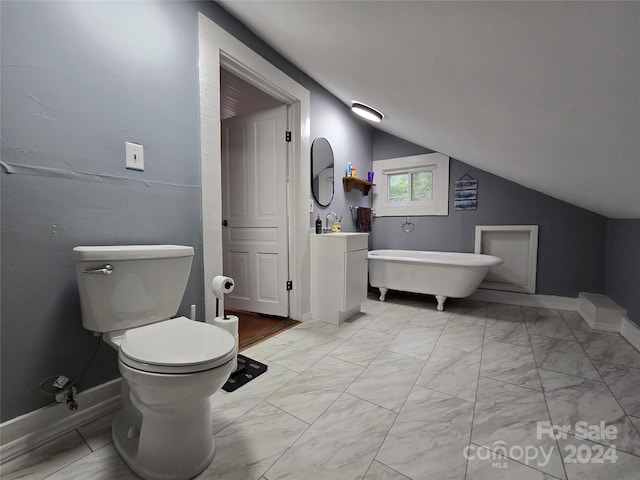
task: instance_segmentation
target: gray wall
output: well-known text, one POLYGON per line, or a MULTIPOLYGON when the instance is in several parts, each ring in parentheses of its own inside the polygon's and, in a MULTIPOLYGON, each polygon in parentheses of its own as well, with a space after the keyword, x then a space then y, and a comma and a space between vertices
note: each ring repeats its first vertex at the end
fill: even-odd
POLYGON ((608 219, 607 224, 607 250, 606 273, 606 286, 605 291, 606 295, 628 310, 626 315, 640 327, 640 219, 608 219))
MULTIPOLYGON (((3 421, 49 403, 38 392, 38 383, 48 375, 76 376, 90 357, 94 337, 82 328, 71 250, 75 245, 149 243, 171 243, 193 245, 197 253, 180 314, 187 314, 190 303, 203 308, 199 170, 197 54, 195 13, 170 3, 159 6, 140 3, 116 3, 2 2, 1 32, 2 64, 2 174, 2 339, 1 364, 3 421), (137 172, 124 169, 124 141, 144 144, 146 171, 137 172), (133 23, 141 28, 136 36, 128 29, 133 23)), ((105 345, 86 379, 78 386, 82 389, 117 377, 117 353, 105 345)))
MULTIPOLYGON (((484 171, 472 167, 452 158, 450 166, 450 192, 453 192, 453 182, 467 173, 478 180, 478 209, 474 211, 454 211, 451 193, 449 204, 449 215, 444 217, 412 217, 416 229, 408 234, 401 230, 405 217, 382 217, 374 219, 370 248, 391 248, 469 252, 474 252, 475 225, 539 224, 539 241, 537 283, 537 293, 544 294, 575 297, 582 291, 604 293, 605 243, 606 218, 542 194, 484 171)), ((377 131, 374 135, 373 159, 376 160, 427 153, 431 151, 385 133, 377 131)))
POLYGON ((312 103, 311 113, 313 137, 325 137, 331 145, 334 155, 334 197, 329 207, 321 207, 314 202, 315 210, 311 217, 311 227, 316 218, 316 214, 320 213, 325 226, 326 216, 331 211, 343 216, 342 225, 342 231, 355 231, 355 209, 353 215, 350 205, 371 206, 371 196, 363 196, 361 191, 357 190, 345 193, 342 178, 346 173, 347 161, 358 169, 358 177, 366 177, 366 172, 371 169, 371 164, 374 129, 364 121, 359 120, 351 114, 351 109, 333 97, 326 96, 318 97, 312 103))
MULTIPOLYGON (((1 193, 2 218, 1 285, 1 422, 36 409, 50 402, 38 393, 38 383, 48 375, 77 375, 93 349, 93 336, 82 328, 71 250, 75 245, 161 243, 192 244, 196 252, 190 279, 179 314, 188 314, 191 303, 202 313, 204 289, 203 285, 199 129, 197 14, 198 9, 311 91, 312 135, 330 138, 339 161, 371 161, 371 127, 351 117, 346 106, 278 54, 217 4, 198 2, 1 2, 1 119, 2 154, 1 193), (144 144, 146 170, 139 172, 124 169, 124 141, 144 144)), ((103 344, 96 362, 78 387, 82 390, 118 377, 116 352, 103 344)), ((345 201, 339 184, 335 208, 345 201)))

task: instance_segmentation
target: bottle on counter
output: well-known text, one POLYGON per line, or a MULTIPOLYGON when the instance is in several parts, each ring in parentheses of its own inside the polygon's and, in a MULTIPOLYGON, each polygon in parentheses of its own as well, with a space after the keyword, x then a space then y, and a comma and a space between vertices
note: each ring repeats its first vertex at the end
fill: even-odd
POLYGON ((320 213, 318 213, 317 216, 317 218, 315 222, 315 233, 318 234, 322 234, 322 221, 320 215, 320 213))

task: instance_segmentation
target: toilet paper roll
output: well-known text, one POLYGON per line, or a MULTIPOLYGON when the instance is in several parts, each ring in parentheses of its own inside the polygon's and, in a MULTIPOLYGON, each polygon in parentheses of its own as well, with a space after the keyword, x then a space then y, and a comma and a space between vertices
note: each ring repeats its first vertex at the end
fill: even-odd
POLYGON ((213 324, 222 328, 231 334, 235 339, 238 334, 238 330, 239 320, 237 316, 233 315, 228 315, 227 318, 221 317, 215 317, 213 323, 213 324))
POLYGON ((212 281, 212 289, 213 293, 216 297, 221 298, 224 293, 229 293, 233 290, 235 281, 231 277, 223 276, 215 276, 212 281))
MULTIPOLYGON (((227 318, 221 317, 216 317, 213 322, 213 324, 222 328, 228 332, 234 337, 235 341, 236 353, 238 352, 239 344, 239 337, 238 328, 239 320, 237 316, 233 315, 228 315, 227 318)), ((234 367, 234 372, 237 367, 237 362, 234 367)))

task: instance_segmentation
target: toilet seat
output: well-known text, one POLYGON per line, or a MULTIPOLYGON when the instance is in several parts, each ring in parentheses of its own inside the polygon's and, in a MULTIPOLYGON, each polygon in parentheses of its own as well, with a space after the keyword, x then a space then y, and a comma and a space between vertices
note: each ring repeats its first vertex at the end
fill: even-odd
POLYGON ((120 361, 132 368, 146 372, 166 374, 181 374, 194 373, 212 369, 224 364, 234 359, 237 354, 235 340, 231 334, 219 327, 191 320, 184 317, 179 317, 125 331, 120 344, 119 353, 120 361))

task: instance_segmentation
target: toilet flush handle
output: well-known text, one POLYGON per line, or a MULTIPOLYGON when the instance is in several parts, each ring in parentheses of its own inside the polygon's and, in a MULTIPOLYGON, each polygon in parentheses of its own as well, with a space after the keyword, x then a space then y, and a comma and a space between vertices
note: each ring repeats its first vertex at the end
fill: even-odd
POLYGON ((114 269, 113 268, 110 264, 107 264, 100 268, 88 270, 83 271, 83 273, 88 274, 97 274, 110 275, 112 274, 114 269))

